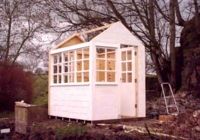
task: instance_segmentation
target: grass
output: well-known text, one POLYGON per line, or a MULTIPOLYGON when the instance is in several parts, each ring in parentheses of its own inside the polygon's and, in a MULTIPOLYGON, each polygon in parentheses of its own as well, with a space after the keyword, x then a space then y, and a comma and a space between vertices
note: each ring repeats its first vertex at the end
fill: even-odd
POLYGON ((82 136, 86 133, 87 129, 86 126, 81 126, 77 124, 72 124, 67 126, 66 126, 58 128, 57 128, 55 132, 56 132, 56 136, 58 140, 60 140, 66 137, 78 137, 82 136))

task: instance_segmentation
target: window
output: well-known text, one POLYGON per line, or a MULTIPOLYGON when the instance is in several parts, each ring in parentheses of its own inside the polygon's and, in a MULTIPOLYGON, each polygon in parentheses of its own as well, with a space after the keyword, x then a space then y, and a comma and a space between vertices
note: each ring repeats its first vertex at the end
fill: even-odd
POLYGON ((121 68, 122 74, 121 72, 122 82, 125 83, 131 83, 132 81, 132 51, 130 50, 125 50, 121 52, 121 68))
POLYGON ((77 73, 76 74, 76 79, 78 83, 81 82, 89 82, 89 48, 84 48, 76 50, 77 59, 76 62, 77 73))
POLYGON ((96 81, 99 82, 115 82, 116 68, 116 64, 115 60, 116 58, 116 53, 115 49, 111 48, 103 48, 97 47, 96 50, 96 81))
POLYGON ((85 48, 83 48, 75 50, 67 51, 64 52, 59 54, 55 54, 53 57, 53 82, 54 84, 61 83, 78 83, 89 82, 89 47, 85 48))
POLYGON ((62 81, 62 58, 60 52, 59 54, 55 54, 53 57, 53 83, 61 83, 62 81))

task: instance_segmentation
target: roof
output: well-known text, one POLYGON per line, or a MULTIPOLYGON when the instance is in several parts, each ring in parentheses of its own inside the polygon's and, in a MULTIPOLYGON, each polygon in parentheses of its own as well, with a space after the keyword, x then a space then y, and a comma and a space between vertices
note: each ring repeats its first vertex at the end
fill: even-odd
POLYGON ((140 45, 143 43, 131 33, 120 21, 118 22, 114 22, 116 23, 106 25, 96 28, 86 31, 74 34, 63 41, 56 46, 55 49, 66 47, 78 44, 83 43, 85 42, 84 37, 84 35, 95 33, 93 32, 99 33, 89 41, 101 43, 106 43, 123 44, 140 45))

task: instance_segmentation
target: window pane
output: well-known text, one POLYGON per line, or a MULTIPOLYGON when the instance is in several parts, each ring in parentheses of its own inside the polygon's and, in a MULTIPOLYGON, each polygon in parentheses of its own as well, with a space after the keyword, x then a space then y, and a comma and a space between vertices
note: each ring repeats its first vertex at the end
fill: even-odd
POLYGON ((64 75, 64 83, 68 83, 69 82, 68 79, 68 75, 64 75))
POLYGON ((53 73, 57 73, 57 65, 56 65, 54 66, 53 67, 53 73))
POLYGON ((126 73, 122 73, 122 82, 126 82, 126 73))
POLYGON ((99 70, 105 70, 105 60, 98 60, 97 58, 96 63, 96 69, 99 70))
POLYGON ((61 83, 61 75, 58 75, 58 83, 61 83))
POLYGON ((89 82, 89 72, 84 72, 84 82, 89 82))
POLYGON ((128 71, 132 71, 132 62, 127 62, 128 70, 128 71))
POLYGON ((105 82, 105 72, 103 72, 97 71, 96 74, 96 81, 101 82, 105 82))
POLYGON ((96 49, 97 57, 98 58, 105 58, 105 49, 103 48, 98 48, 96 49))
POLYGON ((68 52, 65 52, 64 54, 64 58, 65 62, 68 62, 68 52))
POLYGON ((57 76, 55 74, 53 77, 53 83, 57 83, 57 76))
POLYGON ((122 71, 126 71, 126 62, 123 62, 122 65, 122 71))
POLYGON ((89 70, 89 60, 85 60, 83 61, 84 65, 84 70, 89 70))
POLYGON ((63 62, 62 61, 62 57, 60 53, 59 55, 59 63, 63 62))
POLYGON ((74 82, 74 73, 69 73, 69 81, 70 83, 74 82))
POLYGON ((64 68, 64 72, 68 72, 68 64, 65 64, 64 68))
POLYGON ((107 49, 107 58, 110 59, 115 59, 115 49, 107 49))
POLYGON ((74 59, 74 51, 70 51, 69 54, 69 61, 73 61, 74 59))
POLYGON ((77 82, 82 82, 82 74, 83 73, 79 72, 77 74, 77 82))
POLYGON ((57 62, 57 55, 55 55, 53 56, 54 64, 58 63, 57 62))
POLYGON ((77 51, 76 49, 77 56, 77 60, 83 59, 82 58, 82 54, 83 56, 82 51, 82 49, 78 49, 77 51))
POLYGON ((124 50, 121 54, 121 60, 124 61, 126 60, 126 52, 124 50))
POLYGON ((107 72, 107 82, 115 82, 115 72, 107 72))
POLYGON ((128 60, 132 60, 132 51, 127 51, 127 58, 128 60))
POLYGON ((59 73, 63 72, 62 71, 62 68, 59 64, 58 69, 59 67, 59 73))
POLYGON ((70 62, 68 68, 69 66, 69 72, 74 72, 74 62, 70 62))
POLYGON ((107 63, 107 70, 115 70, 115 61, 111 60, 108 60, 107 63))
POLYGON ((128 73, 128 81, 129 83, 132 82, 132 73, 128 73))
POLYGON ((89 48, 84 48, 83 51, 84 55, 84 59, 89 58, 89 48))
POLYGON ((81 71, 82 69, 82 61, 77 61, 77 71, 81 71))

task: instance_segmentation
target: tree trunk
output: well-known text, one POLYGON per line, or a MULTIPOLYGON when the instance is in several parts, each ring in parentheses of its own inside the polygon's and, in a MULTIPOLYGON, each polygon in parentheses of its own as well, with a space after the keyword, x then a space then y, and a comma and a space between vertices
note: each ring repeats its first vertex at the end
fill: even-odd
POLYGON ((169 6, 170 12, 169 10, 170 14, 169 13, 170 17, 170 22, 169 20, 170 28, 170 53, 171 69, 170 82, 173 88, 176 89, 177 89, 176 84, 176 57, 175 42, 176 35, 175 22, 175 5, 174 0, 170 0, 169 6))

